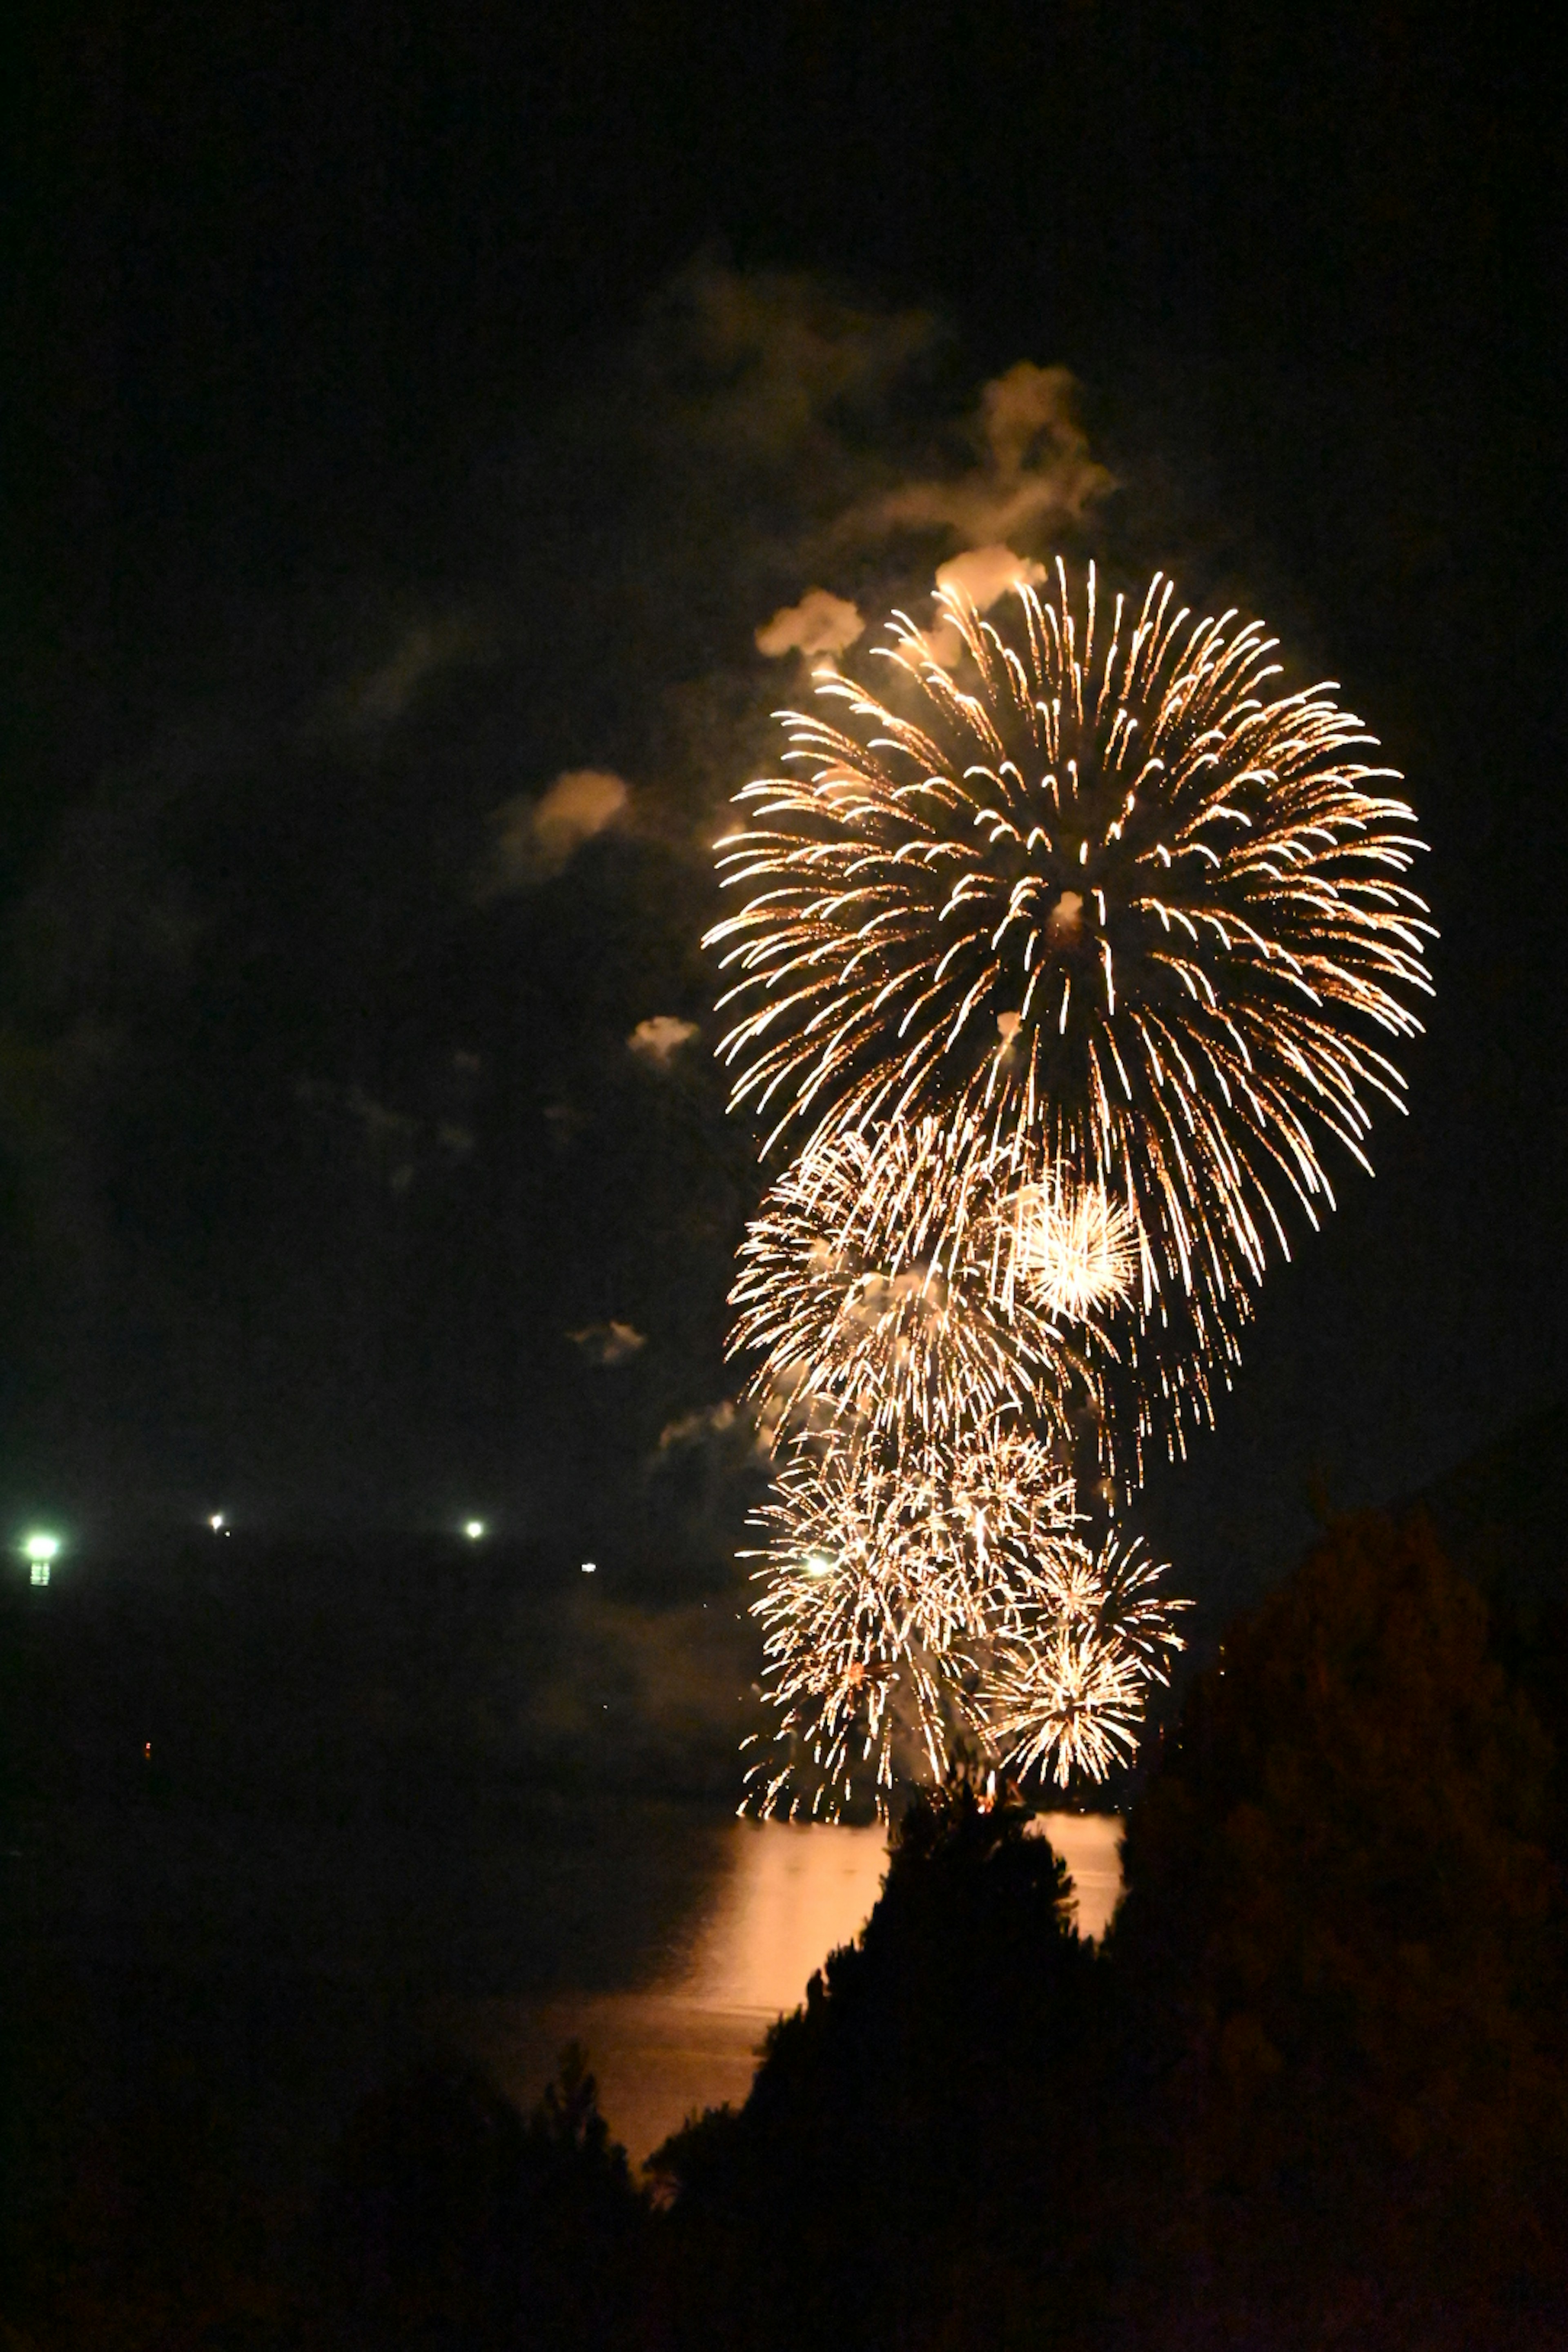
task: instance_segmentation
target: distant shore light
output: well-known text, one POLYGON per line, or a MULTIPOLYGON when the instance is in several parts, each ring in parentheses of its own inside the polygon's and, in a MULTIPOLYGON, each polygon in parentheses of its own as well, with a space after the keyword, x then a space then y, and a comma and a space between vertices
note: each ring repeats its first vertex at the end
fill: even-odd
POLYGON ((485 1523, 478 1519, 469 1519, 465 1524, 463 1532, 469 1540, 476 1541, 483 1538, 486 1531, 485 1523))
POLYGON ((37 1530, 29 1533, 24 1538, 21 1547, 22 1554, 30 1563, 30 1581, 34 1586, 42 1587, 49 1584, 52 1563, 58 1555, 61 1549, 60 1538, 47 1531, 37 1530))
POLYGON ((226 1525, 226 1517, 222 1512, 211 1514, 208 1518, 209 1528, 216 1533, 222 1532, 226 1525))
POLYGON ((591 1575, 596 1572, 596 1563, 591 1560, 585 1560, 581 1565, 583 1573, 591 1575))

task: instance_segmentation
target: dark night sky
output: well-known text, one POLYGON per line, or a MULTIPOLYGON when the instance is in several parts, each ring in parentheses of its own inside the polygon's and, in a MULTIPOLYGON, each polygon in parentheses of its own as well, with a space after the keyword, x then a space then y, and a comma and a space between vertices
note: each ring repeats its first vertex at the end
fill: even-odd
POLYGON ((1 1091, 5 1500, 107 1519, 213 1508, 431 1523, 473 1508, 677 1590, 719 1571, 742 1491, 721 1433, 659 1437, 721 1400, 725 1270, 754 1175, 700 1038, 658 1069, 626 1043, 645 1018, 708 1019, 706 841, 780 688, 752 633, 812 584, 876 604, 920 589, 952 539, 893 543, 845 522, 900 481, 984 473, 971 424, 982 384, 1021 360, 1072 370, 1088 449, 1119 484, 1060 543, 1265 613, 1302 669, 1339 677, 1406 773, 1431 845, 1439 993, 1406 1121, 1381 1127, 1374 1184, 1344 1171, 1340 1218, 1274 1277, 1221 1426, 1149 1499, 1190 1583, 1229 1583, 1289 1554, 1315 1475, 1345 1502, 1405 1493, 1563 1385, 1563 96, 1547 61, 1548 12, 1142 5, 580 7, 208 4, 30 8, 10 219, 22 234, 15 284, 1 1091), (552 777, 584 768, 626 779, 627 811, 553 872, 505 860, 552 777), (607 1366, 565 1335, 616 1321, 645 1344, 607 1366))

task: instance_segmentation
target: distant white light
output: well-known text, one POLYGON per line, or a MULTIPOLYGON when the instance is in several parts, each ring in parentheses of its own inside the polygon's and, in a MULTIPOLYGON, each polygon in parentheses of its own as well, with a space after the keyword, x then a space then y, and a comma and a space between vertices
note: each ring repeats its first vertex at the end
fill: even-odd
POLYGON ((49 1532, 39 1530, 26 1535, 21 1547, 23 1555, 30 1564, 30 1581, 35 1586, 47 1586, 50 1580, 51 1564, 58 1555, 61 1548, 60 1539, 49 1532))
POLYGON ((485 1523, 478 1519, 469 1519, 465 1524, 463 1532, 470 1541, 478 1541, 484 1537, 486 1530, 485 1523))
POLYGON ((596 1563, 591 1560, 582 1562, 582 1572, 590 1575, 596 1572, 596 1563))
POLYGON ((214 1533, 222 1532, 226 1524, 225 1515, 221 1513, 215 1513, 209 1516, 208 1524, 214 1533))

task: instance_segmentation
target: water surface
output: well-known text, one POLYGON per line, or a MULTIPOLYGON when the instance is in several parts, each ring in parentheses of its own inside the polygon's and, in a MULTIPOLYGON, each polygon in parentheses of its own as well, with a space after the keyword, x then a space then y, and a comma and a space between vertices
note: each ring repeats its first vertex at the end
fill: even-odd
MULTIPOLYGON (((688 1926, 653 1965, 648 1981, 616 1989, 453 2005, 449 2030, 521 2103, 531 2104, 563 2043, 574 2037, 588 2045, 610 2126, 639 2162, 690 2115, 710 2105, 744 2101, 766 2028, 802 2000, 811 1976, 837 1947, 854 1939, 876 1901, 887 1859, 885 1832, 871 1828, 734 1822, 728 1823, 715 1854, 713 1877, 688 1926)), ((1073 1874, 1080 1930, 1098 1937, 1108 1921, 1120 1891, 1117 1817, 1050 1814, 1039 1822, 1073 1874)))

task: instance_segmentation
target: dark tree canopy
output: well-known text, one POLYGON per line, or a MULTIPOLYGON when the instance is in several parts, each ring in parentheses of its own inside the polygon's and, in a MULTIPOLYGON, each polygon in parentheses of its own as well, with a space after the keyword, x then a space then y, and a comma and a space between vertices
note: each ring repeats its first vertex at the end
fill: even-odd
POLYGON ((1068 2202, 1077 2090, 1093 1993, 1092 1950, 1077 1937, 1066 1868, 1009 1795, 990 1803, 961 1772, 931 1798, 916 1800, 894 1839, 883 1895, 858 1942, 836 1953, 812 1983, 805 2007, 775 2026, 745 2108, 707 2116, 668 2143, 658 2158, 682 2235, 680 2339, 782 2345, 840 2335, 861 2346, 968 2341, 1010 2279, 990 2263, 987 2230, 1023 2203, 1047 2236, 1068 2202))
POLYGON ((301 2321, 307 2344, 371 2352, 573 2352, 626 2338, 636 2298, 632 2287, 647 2208, 630 2182, 625 2149, 611 2143, 584 2050, 572 2043, 535 2113, 526 2120, 486 2079, 466 2069, 436 2065, 364 2101, 345 2137, 311 2247, 301 2321))
POLYGON ((1237 1629, 1191 1696, 1178 1742, 1130 1818, 1124 1851, 1126 1894, 1110 1944, 1118 2011, 1137 2056, 1152 2146, 1170 2194, 1168 2225, 1180 2263, 1216 2310, 1230 2296, 1344 2308, 1392 2330, 1399 2311, 1559 2276, 1565 2127, 1560 1925, 1546 1851, 1551 1748, 1528 1705, 1489 1654, 1486 1605, 1444 1559, 1423 1517, 1401 1526, 1371 1515, 1335 1523, 1299 1572, 1237 1629))

